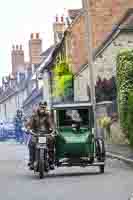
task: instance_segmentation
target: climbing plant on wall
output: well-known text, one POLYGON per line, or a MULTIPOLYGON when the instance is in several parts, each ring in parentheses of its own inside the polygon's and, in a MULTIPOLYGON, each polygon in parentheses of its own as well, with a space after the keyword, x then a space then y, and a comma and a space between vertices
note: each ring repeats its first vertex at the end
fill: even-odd
MULTIPOLYGON (((131 100, 131 94, 133 90, 133 50, 122 50, 117 57, 117 84, 118 98, 118 102, 120 117, 121 126, 124 132, 128 134, 129 139, 133 137, 129 136, 131 134, 133 134, 133 133, 130 132, 128 128, 132 126, 133 126, 133 121, 131 125, 131 123, 129 119, 129 107, 131 100), (129 102, 129 98, 130 96, 130 100, 129 102)), ((130 129, 131 131, 131 128, 130 129)))
POLYGON ((72 92, 73 94, 73 75, 70 69, 70 63, 65 59, 63 59, 59 61, 55 66, 53 72, 53 97, 71 97, 73 96, 72 92))

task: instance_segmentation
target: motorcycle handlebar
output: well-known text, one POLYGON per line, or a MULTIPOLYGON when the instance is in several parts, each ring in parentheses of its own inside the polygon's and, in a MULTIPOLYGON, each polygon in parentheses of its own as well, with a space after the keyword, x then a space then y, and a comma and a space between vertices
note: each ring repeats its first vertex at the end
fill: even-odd
MULTIPOLYGON (((23 128, 23 132, 24 130, 28 135, 28 133, 36 137, 40 136, 41 135, 43 134, 37 134, 33 131, 30 129, 23 128)), ((44 135, 46 136, 53 135, 55 135, 55 131, 54 130, 50 130, 49 135, 48 133, 44 135)))
MULTIPOLYGON (((37 134, 31 130, 30 129, 29 133, 34 136, 37 137, 41 136, 42 135, 44 134, 39 134, 41 133, 37 134)), ((43 135, 47 136, 52 135, 53 135, 54 131, 53 132, 48 134, 49 133, 43 135)))

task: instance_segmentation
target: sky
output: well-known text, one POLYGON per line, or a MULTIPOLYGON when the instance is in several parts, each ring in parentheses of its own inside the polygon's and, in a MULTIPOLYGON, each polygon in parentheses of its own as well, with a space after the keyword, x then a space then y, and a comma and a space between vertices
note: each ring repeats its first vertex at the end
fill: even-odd
POLYGON ((52 24, 55 18, 56 14, 62 15, 65 11, 65 9, 77 8, 81 8, 81 0, 26 0, 0 0, 0 56, 0 81, 2 77, 3 76, 8 75, 11 71, 11 53, 12 45, 15 44, 22 44, 25 52, 25 60, 28 61, 28 41, 30 37, 31 32, 40 32, 40 35, 43 41, 43 50, 44 50, 50 45, 53 43, 53 39, 52 24))

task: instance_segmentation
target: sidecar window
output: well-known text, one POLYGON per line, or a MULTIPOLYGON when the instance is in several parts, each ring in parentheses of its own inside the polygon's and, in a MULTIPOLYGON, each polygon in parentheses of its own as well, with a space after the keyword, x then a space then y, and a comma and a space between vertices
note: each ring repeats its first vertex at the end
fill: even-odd
POLYGON ((89 113, 88 109, 77 109, 76 112, 75 111, 75 110, 62 110, 58 111, 59 113, 58 112, 59 118, 59 125, 60 127, 65 126, 72 126, 73 114, 71 113, 75 113, 74 112, 76 113, 77 120, 78 120, 79 117, 81 123, 81 127, 82 126, 84 127, 85 125, 85 127, 88 126, 89 122, 89 113))

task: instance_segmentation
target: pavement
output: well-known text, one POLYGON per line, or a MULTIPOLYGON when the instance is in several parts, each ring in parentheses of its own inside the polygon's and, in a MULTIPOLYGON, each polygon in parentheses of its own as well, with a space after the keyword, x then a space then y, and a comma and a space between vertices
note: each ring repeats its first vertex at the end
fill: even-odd
POLYGON ((39 179, 37 174, 35 174, 31 171, 28 170, 27 166, 28 154, 27 147, 24 145, 14 144, 16 143, 9 143, 0 143, 0 198, 4 200, 54 200, 71 200, 75 199, 77 200, 86 199, 95 200, 99 199, 106 200, 126 200, 130 197, 133 192, 133 169, 128 165, 120 160, 108 158, 106 162, 105 173, 100 175, 98 167, 86 167, 88 168, 73 167, 59 168, 52 172, 42 180, 39 179))
POLYGON ((106 144, 106 149, 108 158, 109 157, 116 158, 120 160, 124 161, 132 165, 133 165, 133 150, 129 145, 119 144, 106 144))

